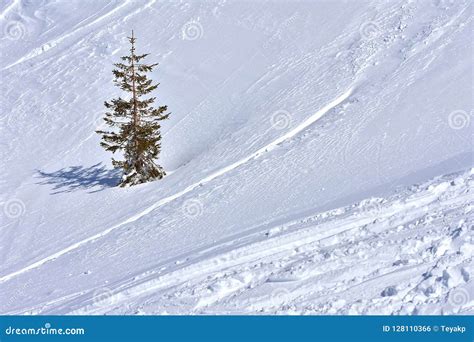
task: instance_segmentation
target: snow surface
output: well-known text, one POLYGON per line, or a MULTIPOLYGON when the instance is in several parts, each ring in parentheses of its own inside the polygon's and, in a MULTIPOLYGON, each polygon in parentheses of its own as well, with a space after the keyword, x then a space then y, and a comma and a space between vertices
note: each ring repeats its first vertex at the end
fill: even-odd
POLYGON ((473 6, 471 1, 153 1, 53 1, 5 0, 0 3, 1 45, 0 92, 0 314, 465 314, 474 312, 473 115, 473 6), (158 104, 167 104, 173 116, 163 126, 163 151, 160 161, 169 175, 163 180, 126 189, 113 187, 119 176, 110 166, 110 155, 101 149, 95 130, 102 126, 103 102, 120 93, 112 84, 112 64, 128 51, 126 37, 133 28, 138 38, 138 52, 151 52, 148 61, 161 63, 152 76, 161 83, 157 92, 158 104))

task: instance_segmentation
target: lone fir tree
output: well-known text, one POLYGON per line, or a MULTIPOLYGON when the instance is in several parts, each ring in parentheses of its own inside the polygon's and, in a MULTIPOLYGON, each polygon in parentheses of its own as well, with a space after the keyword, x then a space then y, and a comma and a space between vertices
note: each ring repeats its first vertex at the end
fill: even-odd
POLYGON ((160 179, 165 175, 164 169, 156 163, 161 149, 160 121, 168 119, 167 106, 160 106, 156 108, 152 106, 156 97, 143 97, 155 90, 159 83, 153 85, 153 81, 147 78, 146 73, 151 72, 157 64, 143 64, 139 62, 149 54, 137 55, 135 51, 135 43, 136 39, 132 30, 132 35, 128 39, 131 45, 130 55, 121 57, 123 62, 114 64, 116 68, 113 72, 116 86, 129 94, 129 99, 117 98, 105 103, 107 110, 104 120, 114 130, 108 131, 97 131, 102 137, 101 146, 112 153, 123 151, 124 157, 122 161, 111 159, 114 167, 122 169, 123 173, 119 186, 125 187, 160 179))

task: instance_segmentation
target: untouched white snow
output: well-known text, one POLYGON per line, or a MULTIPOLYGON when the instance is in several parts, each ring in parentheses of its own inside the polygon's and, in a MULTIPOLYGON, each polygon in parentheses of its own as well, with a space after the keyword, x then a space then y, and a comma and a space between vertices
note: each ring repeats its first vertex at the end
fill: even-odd
POLYGON ((0 314, 465 314, 474 312, 473 115, 473 6, 471 1, 172 1, 43 1, 5 0, 0 3, 1 44, 0 57, 0 314), (126 36, 136 30, 139 52, 151 52, 148 61, 161 63, 152 77, 161 83, 157 92, 158 104, 167 104, 173 115, 163 126, 163 151, 160 162, 169 173, 164 180, 127 189, 113 187, 118 178, 94 131, 102 125, 103 101, 120 94, 112 83, 111 65, 127 52, 126 36))

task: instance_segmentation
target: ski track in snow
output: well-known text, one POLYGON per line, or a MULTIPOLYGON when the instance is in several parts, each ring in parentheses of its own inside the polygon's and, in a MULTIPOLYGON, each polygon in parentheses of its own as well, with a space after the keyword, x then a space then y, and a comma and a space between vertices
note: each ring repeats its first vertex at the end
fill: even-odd
POLYGON ((197 182, 190 185, 183 190, 172 195, 162 199, 151 206, 124 221, 117 224, 97 234, 76 243, 17 271, 11 273, 0 277, 0 283, 7 281, 19 275, 41 266, 46 263, 55 259, 88 243, 103 237, 120 227, 135 221, 150 213, 156 209, 192 191, 198 187, 209 182, 222 175, 237 168, 252 159, 256 159, 278 147, 278 145, 290 139, 310 126, 330 110, 340 104, 352 94, 354 88, 351 88, 322 108, 299 125, 277 139, 244 158, 216 171, 210 175, 197 182))
MULTIPOLYGON (((135 7, 135 2, 128 0, 123 1, 116 7, 104 14, 95 19, 91 22, 73 29, 72 31, 64 34, 52 40, 45 43, 40 47, 34 49, 25 55, 21 57, 14 62, 6 66, 1 69, 3 71, 7 70, 19 64, 29 60, 36 57, 53 48, 54 48, 68 39, 75 36, 79 33, 84 31, 89 28, 94 28, 97 24, 102 22, 106 19, 121 11, 122 9, 126 8, 131 4, 135 7)), ((131 13, 127 14, 125 17, 119 16, 116 20, 124 20, 129 17, 138 13, 142 10, 152 5, 157 0, 151 0, 141 7, 131 13)), ((7 10, 9 10, 15 4, 13 3, 7 10)), ((108 21, 107 24, 111 24, 108 21)), ((90 18, 84 19, 86 20, 90 18)))
MULTIPOLYGON (((2 7, 1 23, 15 16, 39 27, 34 45, 35 27, 26 41, 5 42, 11 58, 2 70, 12 87, 3 97, 13 113, 5 118, 7 138, 0 145, 9 147, 15 165, 4 182, 6 199, 15 196, 26 201, 27 212, 19 220, 11 219, 1 230, 7 270, 0 278, 1 292, 10 302, 1 310, 8 314, 446 314, 474 313, 473 254, 473 169, 437 166, 468 152, 470 117, 466 127, 451 127, 449 112, 469 113, 473 101, 466 101, 473 79, 466 81, 466 29, 473 25, 469 2, 392 2, 372 4, 348 11, 336 2, 307 5, 289 2, 281 10, 266 2, 238 5, 176 2, 111 2, 101 9, 84 7, 65 21, 52 11, 43 19, 42 7, 11 0, 2 7), (153 56, 172 56, 161 70, 178 115, 165 135, 178 146, 171 164, 192 166, 174 169, 173 188, 150 188, 118 195, 111 188, 100 198, 82 191, 56 198, 32 180, 29 170, 65 168, 73 162, 100 162, 90 127, 95 125, 98 106, 80 100, 92 97, 109 98, 108 77, 97 75, 108 62, 90 69, 87 58, 113 59, 120 48, 118 42, 132 25, 139 29, 153 56), (212 210, 194 221, 172 206, 164 206, 195 192, 212 210), (276 109, 288 111, 290 121, 287 133, 277 133, 267 117, 276 109), (150 243, 139 253, 135 253, 144 238, 138 234, 152 234, 150 241, 170 243, 156 254, 159 243, 150 243), (198 39, 185 41, 183 24, 197 23, 198 39), (321 12, 326 18, 316 37, 303 34, 319 23, 321 12), (136 203, 115 218, 119 199, 136 203), (37 254, 27 255, 36 233, 49 238, 39 239, 37 254), (157 229, 162 211, 166 211, 169 224, 162 232, 157 229), (450 297, 468 292, 467 300, 455 306, 450 297), (246 196, 234 192, 234 182, 248 186, 246 196), (157 19, 157 25, 140 25, 138 18, 157 19), (404 176, 408 179, 396 192, 390 187, 404 176), (386 186, 380 198, 368 198, 381 185, 386 186), (56 146, 56 134, 63 134, 65 144, 56 146), (77 200, 77 209, 62 204, 70 199, 77 200), (203 173, 188 180, 194 166, 203 173), (311 116, 294 127, 301 113, 311 116), (172 95, 184 90, 187 95, 175 100, 172 95), (86 224, 80 220, 98 207, 86 224), (106 291, 102 304, 95 293, 106 291), (149 196, 145 205, 139 206, 141 196, 149 196), (329 205, 318 211, 312 208, 324 203, 329 205), (64 275, 64 283, 50 284, 64 275), (244 65, 238 59, 252 56, 244 65), (192 144, 205 146, 194 152, 192 144), (373 32, 362 32, 366 23, 373 32), (218 189, 230 185, 226 194, 218 189), (237 37, 229 46, 228 37, 237 37), (21 288, 23 282, 35 286, 21 288), (332 95, 323 101, 321 94, 332 95)), ((69 7, 58 3, 59 14, 69 7)))
MULTIPOLYGON (((361 212, 356 212, 346 218, 330 220, 321 224, 311 223, 311 217, 294 221, 286 225, 300 227, 295 231, 278 234, 279 226, 271 228, 275 236, 259 242, 254 242, 172 272, 155 279, 133 282, 113 290, 114 297, 108 299, 114 304, 104 308, 93 306, 86 306, 72 313, 106 313, 129 303, 137 303, 136 298, 168 289, 175 297, 184 292, 194 294, 190 297, 197 298, 191 311, 197 313, 206 313, 206 310, 225 312, 234 307, 239 313, 247 304, 235 305, 233 297, 246 291, 273 283, 283 283, 303 281, 306 285, 294 292, 286 291, 286 298, 279 298, 275 304, 273 297, 262 302, 251 300, 252 307, 280 306, 295 299, 312 293, 312 289, 326 282, 307 281, 315 276, 319 276, 321 271, 309 269, 298 275, 298 270, 312 257, 317 257, 323 251, 331 252, 331 248, 338 246, 339 250, 351 250, 346 243, 350 242, 355 253, 361 254, 369 252, 357 248, 358 244, 370 246, 366 241, 376 242, 381 234, 390 234, 387 238, 401 233, 398 227, 404 226, 403 230, 417 231, 409 226, 410 222, 429 221, 431 215, 442 207, 463 211, 465 203, 473 202, 473 195, 470 191, 470 186, 460 186, 461 192, 453 191, 446 181, 402 201, 397 197, 388 200, 375 209, 378 215, 375 221, 371 212, 361 203, 361 212), (277 261, 284 262, 283 266, 276 271, 274 265, 277 261), (295 265, 293 269, 297 275, 284 275, 295 265), (359 239, 352 240, 354 230, 358 231, 359 239), (308 228, 301 227, 301 222, 309 221, 308 228), (386 223, 397 219, 397 227, 386 223), (219 306, 215 304, 223 301, 219 306)), ((414 272, 420 274, 433 264, 418 263, 380 274, 375 272, 356 284, 346 284, 338 287, 338 291, 325 294, 333 296, 381 278, 385 278, 396 272, 414 272)), ((336 258, 334 271, 353 277, 354 271, 340 266, 345 260, 336 258)), ((373 271, 380 270, 376 255, 383 255, 383 247, 373 249, 373 271)), ((457 264, 469 264, 473 254, 462 260, 457 260, 457 264)), ((444 250, 433 249, 442 257, 436 263, 446 256, 444 250)), ((405 296, 412 290, 408 283, 405 296)), ((456 231, 452 233, 453 239, 457 238, 456 231)), ((403 248, 403 242, 394 246, 403 248)), ((464 229, 464 235, 469 233, 464 229)), ((364 265, 365 273, 368 267, 364 265)), ((351 212, 347 210, 339 210, 345 212, 351 212)), ((449 252, 456 254, 456 250, 449 252)))
POLYGON ((6 6, 4 10, 0 13, 0 19, 4 19, 7 14, 20 3, 20 0, 12 0, 10 4, 6 6))
MULTIPOLYGON (((246 313, 244 309, 274 313, 280 311, 289 312, 284 303, 308 303, 308 294, 319 302, 329 303, 336 297, 352 296, 350 291, 363 291, 367 288, 383 290, 392 279, 420 279, 414 283, 393 284, 398 287, 397 295, 391 295, 367 305, 366 309, 374 305, 381 306, 384 300, 395 301, 400 310, 406 310, 399 300, 410 297, 413 302, 421 301, 424 292, 423 283, 431 280, 422 273, 445 274, 452 278, 459 269, 471 263, 473 254, 461 258, 460 250, 469 248, 469 241, 454 248, 446 248, 468 234, 468 221, 460 221, 461 228, 454 226, 446 236, 436 234, 420 240, 420 245, 414 250, 405 245, 411 235, 422 235, 431 230, 432 221, 449 219, 449 214, 441 214, 440 210, 448 207, 450 212, 463 211, 467 215, 465 204, 474 201, 472 190, 474 169, 460 176, 446 177, 420 186, 406 198, 396 195, 390 198, 365 200, 351 207, 335 209, 328 212, 297 219, 269 228, 267 236, 257 240, 253 237, 244 237, 245 243, 232 242, 224 244, 222 251, 213 251, 210 258, 201 253, 199 258, 161 276, 149 271, 112 287, 106 297, 104 305, 96 303, 93 294, 100 288, 73 294, 16 313, 46 313, 73 307, 67 314, 93 314, 116 313, 134 303, 134 307, 140 307, 142 311, 148 308, 156 313, 156 305, 162 313, 175 308, 166 303, 166 298, 181 298, 188 307, 186 312, 201 313, 224 312, 246 313), (245 293, 270 286, 270 297, 266 290, 247 304, 245 293), (331 276, 333 281, 338 281, 337 291, 332 291, 334 285, 318 278, 331 276), (295 284, 293 291, 281 289, 280 284, 295 284), (399 260, 384 257, 390 252, 399 255, 399 260), (354 259, 343 259, 340 253, 358 256, 354 259), (423 258, 414 258, 414 253, 419 253, 423 258), (424 262, 415 261, 426 257, 424 262)), ((317 313, 319 306, 301 309, 317 313)), ((447 291, 443 284, 435 282, 432 286, 441 286, 440 291, 447 291)), ((455 284, 462 290, 466 283, 462 280, 455 284)), ((334 309, 348 310, 346 306, 334 309)))
MULTIPOLYGON (((253 288, 270 283, 292 281, 307 277, 311 279, 311 273, 294 278, 280 275, 270 266, 266 272, 262 264, 267 265, 286 258, 290 258, 282 269, 287 270, 294 264, 300 264, 302 251, 309 253, 304 256, 303 260, 311 255, 320 255, 322 246, 326 251, 325 240, 331 245, 344 240, 346 236, 353 236, 352 231, 368 226, 369 238, 374 239, 385 232, 394 229, 391 225, 384 226, 384 222, 391 220, 395 217, 399 217, 398 226, 403 225, 426 215, 428 210, 433 211, 442 206, 464 210, 464 204, 471 202, 474 198, 472 193, 450 195, 447 199, 440 200, 444 193, 449 191, 447 182, 436 186, 431 190, 413 196, 402 203, 397 199, 379 207, 376 222, 369 212, 357 213, 346 218, 304 228, 291 232, 281 234, 269 239, 238 248, 224 254, 183 268, 160 277, 137 284, 131 284, 115 290, 112 305, 102 310, 89 306, 72 313, 99 312, 109 312, 113 306, 132 301, 141 296, 168 288, 173 288, 173 293, 179 293, 175 287, 181 283, 187 291, 218 286, 218 290, 205 291, 193 297, 198 299, 192 311, 206 313, 202 309, 208 307, 212 310, 214 304, 245 290, 249 285, 253 288), (253 276, 245 277, 245 272, 253 268, 253 276), (226 274, 230 279, 226 280, 226 274)), ((310 293, 314 284, 310 283, 308 288, 299 289, 296 293, 287 293, 286 301, 310 293)), ((420 266, 426 270, 426 264, 408 266, 418 272, 420 266)), ((338 292, 346 292, 349 287, 340 286, 338 292)), ((363 280, 364 282, 377 280, 378 276, 363 280)), ((217 305, 217 310, 223 309, 222 305, 217 305)), ((293 225, 301 225, 301 219, 293 225)), ((269 230, 278 231, 278 226, 269 230)), ((265 307, 268 303, 264 302, 261 306, 265 307)), ((366 234, 361 234, 364 240, 366 234)), ((380 276, 387 277, 389 273, 380 276)), ((351 289, 357 285, 351 284, 351 289)), ((245 304, 237 307, 244 308, 245 304)), ((407 271, 403 269, 395 272, 407 271)), ((381 267, 375 262, 377 268, 381 267)))

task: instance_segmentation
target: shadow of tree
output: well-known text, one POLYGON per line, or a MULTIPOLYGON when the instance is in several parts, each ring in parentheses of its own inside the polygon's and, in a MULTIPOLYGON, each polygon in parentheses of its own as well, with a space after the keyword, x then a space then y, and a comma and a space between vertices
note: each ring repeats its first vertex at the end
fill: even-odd
POLYGON ((107 169, 102 163, 98 163, 89 167, 75 166, 64 168, 50 173, 37 170, 39 177, 43 179, 43 180, 37 184, 47 184, 54 185, 52 194, 71 192, 82 189, 90 189, 94 190, 88 192, 92 193, 97 192, 109 187, 114 187, 120 182, 120 169, 107 169))

